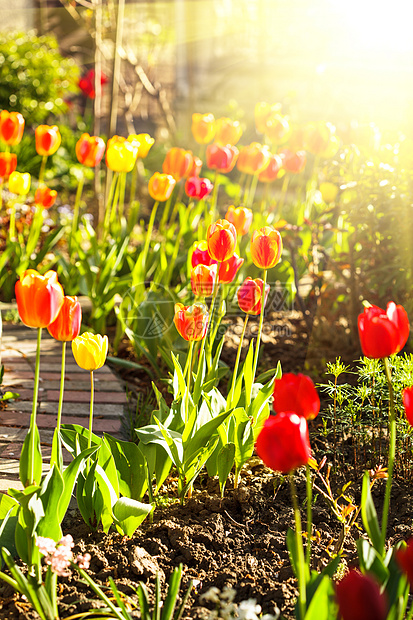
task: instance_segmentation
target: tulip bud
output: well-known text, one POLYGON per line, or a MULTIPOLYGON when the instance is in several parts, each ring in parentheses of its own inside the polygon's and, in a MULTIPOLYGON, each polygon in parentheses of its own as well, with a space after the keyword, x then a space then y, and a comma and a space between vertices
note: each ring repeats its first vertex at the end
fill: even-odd
POLYGON ((409 424, 413 427, 413 387, 408 387, 403 390, 402 394, 402 398, 405 411, 406 418, 409 424))
POLYGON ((231 283, 235 278, 237 273, 241 267, 244 262, 244 259, 239 257, 235 252, 230 258, 222 262, 221 262, 219 270, 219 283, 231 283))
POLYGON ((237 241, 237 236, 235 226, 226 220, 218 220, 218 221, 210 225, 207 232, 207 240, 209 255, 216 261, 221 262, 229 259, 234 254, 237 241))
POLYGON ((123 137, 115 135, 107 141, 106 156, 105 158, 107 167, 115 172, 130 172, 134 167, 137 155, 137 148, 133 143, 128 141, 123 137))
POLYGON ((200 264, 206 265, 208 266, 216 263, 215 259, 212 259, 208 251, 208 246, 207 241, 204 240, 194 243, 193 250, 191 258, 191 262, 192 268, 200 264))
POLYGON ((202 297, 208 297, 212 295, 214 290, 217 277, 217 263, 209 266, 201 264, 199 264, 191 270, 191 285, 193 293, 197 296, 202 297))
POLYGON ((83 133, 77 143, 75 149, 77 158, 80 163, 89 167, 96 167, 100 162, 105 151, 105 144, 102 138, 95 136, 91 136, 87 133, 83 133))
POLYGON ((413 539, 411 538, 407 543, 406 548, 401 548, 397 550, 395 555, 396 561, 403 573, 405 573, 411 588, 413 588, 413 539))
POLYGON ((151 197, 156 201, 163 202, 169 199, 170 195, 171 196, 176 183, 175 179, 171 175, 155 172, 150 179, 148 183, 148 191, 151 197))
POLYGON ((337 196, 339 188, 334 184, 330 182, 324 182, 320 184, 320 190, 323 201, 327 204, 334 202, 337 196))
POLYGON ((177 182, 189 173, 193 164, 193 156, 191 151, 187 151, 181 148, 173 147, 167 153, 162 168, 164 173, 172 176, 175 180, 177 182))
POLYGON ((264 170, 270 162, 271 154, 267 146, 263 146, 257 142, 254 142, 249 145, 241 148, 237 162, 237 168, 243 173, 252 175, 257 174, 264 170))
POLYGON ((286 474, 297 468, 308 463, 311 453, 307 423, 305 419, 293 412, 281 412, 276 417, 272 416, 266 420, 264 425, 257 438, 256 445, 256 450, 259 457, 263 460, 264 464, 274 470, 286 474))
POLYGON ((48 327, 56 318, 62 306, 64 295, 62 287, 58 281, 56 272, 52 271, 47 271, 44 275, 40 275, 37 271, 30 269, 22 273, 19 280, 16 284, 15 289, 16 299, 19 315, 23 323, 29 327, 37 328, 42 327, 48 327))
POLYGON ((209 179, 205 178, 200 178, 196 176, 191 176, 186 180, 185 187, 185 191, 188 197, 197 199, 201 200, 210 194, 213 188, 213 184, 209 179))
POLYGON ((22 138, 24 129, 25 121, 22 115, 17 112, 9 112, 3 109, 0 114, 0 139, 8 145, 10 146, 19 144, 22 138))
POLYGON ((93 371, 99 369, 105 364, 108 348, 108 338, 99 334, 93 334, 89 332, 85 332, 85 333, 75 338, 72 342, 72 350, 76 363, 82 368, 89 371, 93 371))
POLYGON ((229 145, 233 146, 238 143, 242 135, 242 128, 239 121, 232 121, 231 119, 224 117, 217 119, 216 124, 215 142, 219 144, 224 146, 229 145))
POLYGON ((57 340, 64 342, 72 341, 79 335, 81 324, 82 313, 80 304, 76 297, 65 296, 59 313, 55 320, 48 326, 48 330, 51 336, 57 340))
POLYGON ((61 143, 61 135, 59 130, 57 126, 39 125, 35 130, 35 136, 36 150, 39 155, 44 156, 49 156, 55 153, 58 149, 61 143))
POLYGON ((149 134, 145 133, 139 134, 132 134, 128 136, 127 140, 137 146, 137 157, 142 159, 146 158, 149 152, 155 141, 149 134))
POLYGON ((301 373, 296 374, 290 373, 284 373, 281 378, 275 380, 273 398, 274 396, 273 407, 277 413, 284 411, 293 411, 308 420, 314 419, 318 415, 320 408, 320 399, 311 378, 301 373))
POLYGON ((226 173, 230 172, 234 167, 238 157, 239 153, 238 149, 234 146, 222 146, 216 143, 208 145, 206 151, 206 160, 208 168, 216 170, 217 172, 226 173))
POLYGON ((209 318, 207 308, 204 304, 199 303, 195 303, 191 306, 186 307, 180 303, 176 303, 175 308, 174 323, 179 334, 187 341, 197 341, 201 340, 205 337, 208 325, 208 320, 209 318))
POLYGON ((341 620, 385 620, 387 617, 387 602, 384 593, 381 593, 379 584, 373 578, 368 575, 364 575, 355 570, 351 570, 336 586, 336 592, 341 620))
POLYGON ((57 191, 51 189, 46 186, 42 186, 36 190, 35 195, 35 203, 39 206, 45 209, 51 208, 55 202, 57 195, 57 191))
POLYGON ((29 192, 31 183, 31 175, 28 173, 22 173, 15 171, 10 174, 8 183, 9 191, 15 194, 20 195, 25 195, 29 192))
POLYGON ((293 152, 288 149, 284 149, 279 152, 279 156, 281 157, 282 161, 283 168, 289 172, 294 174, 298 174, 300 172, 305 168, 306 162, 306 155, 305 151, 301 151, 293 152))
POLYGON ((278 145, 283 144, 288 141, 291 134, 291 128, 289 123, 286 117, 279 114, 271 115, 267 120, 266 125, 264 133, 274 145, 278 145))
POLYGON ((251 256, 254 263, 258 268, 267 269, 274 267, 280 260, 282 249, 282 240, 279 232, 268 226, 267 226, 254 231, 251 242, 251 256))
POLYGON ((206 144, 212 141, 214 137, 216 128, 215 127, 215 119, 213 114, 204 114, 194 113, 192 116, 192 123, 191 130, 193 135, 196 142, 200 144, 206 144))
POLYGON ((406 343, 409 335, 409 322, 406 311, 401 305, 397 305, 393 302, 388 302, 386 311, 376 306, 371 306, 364 309, 364 313, 360 314, 358 318, 358 328, 361 346, 364 356, 376 359, 387 357, 400 351, 406 343))
POLYGON ((237 234, 242 236, 248 233, 253 219, 253 214, 252 210, 242 206, 236 207, 230 205, 225 216, 225 219, 233 224, 236 230, 237 234))
MULTIPOLYGON (((237 297, 239 306, 243 312, 253 315, 261 315, 263 290, 263 280, 258 278, 254 280, 248 276, 240 287, 237 292, 237 297)), ((266 303, 270 289, 270 285, 267 284, 265 289, 264 304, 264 308, 266 303)))
POLYGON ((258 177, 259 181, 269 183, 273 181, 278 178, 280 178, 286 173, 283 169, 283 161, 279 155, 271 155, 270 160, 267 166, 264 170, 260 172, 258 177))
POLYGON ((265 102, 260 102, 255 105, 255 122, 257 131, 261 133, 265 133, 267 122, 268 119, 274 115, 280 113, 282 105, 278 103, 273 105, 265 102))

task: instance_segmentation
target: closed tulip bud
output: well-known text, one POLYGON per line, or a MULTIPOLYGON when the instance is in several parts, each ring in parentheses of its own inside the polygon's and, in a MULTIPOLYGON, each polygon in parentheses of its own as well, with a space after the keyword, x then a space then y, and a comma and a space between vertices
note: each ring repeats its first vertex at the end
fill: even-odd
POLYGON ((57 340, 64 342, 72 341, 79 335, 80 331, 82 315, 81 306, 76 297, 64 296, 63 303, 57 318, 48 326, 48 330, 51 336, 57 340))
POLYGON ((301 172, 305 167, 306 163, 306 155, 305 151, 301 151, 293 152, 288 149, 283 149, 278 153, 282 160, 283 168, 287 171, 291 173, 297 174, 301 172))
POLYGON ((45 186, 42 186, 36 190, 35 195, 35 203, 39 206, 45 209, 51 208, 55 202, 57 195, 57 191, 51 189, 45 186))
POLYGON ((279 114, 270 116, 267 120, 266 125, 264 133, 274 145, 279 145, 283 144, 288 141, 292 131, 288 120, 286 117, 279 114))
POLYGON ((218 221, 210 225, 207 232, 207 240, 209 255, 216 261, 221 262, 229 259, 234 254, 237 241, 237 236, 235 226, 226 220, 218 220, 218 221))
POLYGON ((331 123, 325 122, 319 122, 315 123, 310 123, 305 129, 304 140, 305 138, 305 149, 315 155, 322 157, 331 157, 337 152, 339 144, 338 140, 335 135, 336 128, 331 123))
POLYGON ((279 232, 270 227, 267 226, 254 231, 251 242, 251 255, 254 263, 258 268, 267 269, 274 267, 280 260, 282 249, 282 240, 279 232))
POLYGON ((229 145, 233 146, 237 144, 240 139, 242 135, 242 128, 239 121, 232 121, 231 119, 224 117, 217 119, 216 124, 215 142, 219 144, 224 146, 229 145))
POLYGON ((164 161, 162 167, 164 173, 172 176, 177 182, 188 174, 192 168, 193 162, 193 156, 191 151, 187 151, 178 147, 172 147, 167 153, 164 161))
POLYGON ((17 166, 17 155, 13 153, 5 152, 0 154, 0 177, 4 179, 8 178, 12 172, 14 172, 17 166))
POLYGON ((77 158, 80 163, 88 167, 96 167, 102 159, 105 149, 105 144, 102 138, 95 136, 91 136, 87 133, 83 133, 77 143, 75 149, 77 158))
POLYGON ((203 240, 202 241, 194 243, 194 247, 191 258, 191 262, 192 268, 200 264, 208 265, 216 264, 216 260, 212 259, 208 251, 208 246, 207 241, 203 240))
POLYGON ((254 142, 249 145, 241 148, 237 162, 237 167, 240 171, 240 172, 252 175, 257 174, 265 169, 270 160, 271 154, 267 146, 264 146, 258 142, 254 142))
POLYGON ((31 183, 31 175, 28 173, 22 173, 15 171, 10 174, 8 182, 9 191, 15 194, 21 195, 25 195, 29 192, 31 183))
POLYGON ((199 200, 204 198, 212 192, 213 186, 212 182, 206 178, 201 178, 194 176, 187 179, 185 185, 185 192, 189 198, 195 198, 199 200))
POLYGON ((230 172, 235 166, 239 153, 238 149, 234 146, 222 146, 216 143, 208 145, 206 151, 206 160, 208 168, 216 170, 217 172, 226 173, 230 172))
POLYGON ((192 116, 192 121, 191 130, 194 138, 197 143, 202 144, 206 144, 210 142, 214 139, 216 129, 215 124, 215 119, 213 114, 209 113, 205 114, 195 113, 192 116))
POLYGON ((72 350, 76 363, 83 369, 90 371, 96 370, 102 367, 105 363, 108 350, 108 338, 99 334, 93 334, 89 332, 86 332, 78 336, 72 341, 72 350))
POLYGON ((384 358, 399 352, 403 348, 407 341, 409 334, 409 322, 406 311, 401 305, 397 305, 393 302, 388 302, 386 311, 376 306, 372 306, 365 308, 363 313, 358 316, 358 328, 361 346, 364 355, 370 358, 377 359, 384 358))
POLYGON ((3 109, 0 114, 0 139, 8 145, 11 146, 19 144, 22 138, 24 129, 25 121, 22 115, 17 112, 9 112, 3 109))
POLYGON ((137 157, 142 159, 146 158, 149 152, 155 141, 149 134, 145 133, 139 134, 132 134, 128 136, 127 140, 137 146, 137 157))
POLYGON ((403 390, 402 394, 402 398, 406 417, 407 420, 410 425, 413 426, 413 387, 408 387, 403 390))
POLYGON ((36 150, 39 155, 44 156, 49 156, 54 154, 58 149, 61 143, 61 135, 59 130, 57 126, 41 125, 35 129, 35 138, 36 150))
POLYGON ((267 166, 264 170, 259 173, 258 179, 262 182, 269 183, 273 181, 278 178, 280 178, 286 173, 283 169, 283 162, 280 156, 273 153, 270 158, 269 162, 267 166))
POLYGON ((15 287, 15 291, 16 299, 19 315, 22 321, 27 327, 38 328, 48 327, 57 317, 63 303, 64 293, 62 288, 57 278, 57 273, 54 271, 47 271, 44 275, 40 275, 36 270, 30 269, 22 273, 15 287))
POLYGON ((301 466, 306 465, 310 459, 311 451, 307 423, 305 419, 293 412, 281 412, 276 417, 272 416, 266 420, 264 425, 257 438, 256 445, 256 451, 258 455, 267 466, 276 471, 286 474, 301 466))
POLYGON ((201 264, 199 264, 191 270, 191 285, 194 295, 202 297, 210 297, 213 293, 217 277, 217 264, 213 264, 209 266, 201 264))
POLYGON ((233 224, 236 230, 237 234, 242 236, 248 233, 253 219, 253 211, 243 206, 237 207, 230 205, 225 216, 225 219, 233 224))
POLYGON ((401 548, 396 551, 396 561, 402 571, 406 576, 410 585, 410 588, 413 588, 413 539, 409 539, 405 548, 401 548))
POLYGON ((206 334, 209 318, 207 308, 204 304, 199 303, 195 303, 191 306, 185 306, 178 302, 175 307, 174 323, 179 334, 187 341, 198 341, 203 339, 206 334))
POLYGON ((239 257, 235 252, 229 259, 224 261, 220 264, 219 275, 219 283, 231 283, 235 279, 236 275, 244 262, 244 259, 239 257))
POLYGON ((323 201, 327 204, 334 202, 337 196, 339 188, 334 184, 330 182, 324 182, 320 184, 320 190, 323 201))
POLYGON ((194 177, 198 177, 201 171, 203 163, 201 159, 200 160, 197 156, 193 156, 193 162, 191 168, 186 176, 187 178, 194 177))
POLYGON ((266 128, 267 120, 274 115, 280 113, 282 105, 278 103, 276 104, 269 104, 265 102, 260 102, 255 105, 255 122, 257 131, 261 133, 265 133, 266 128))
POLYGON ((355 570, 351 570, 341 581, 336 584, 336 593, 340 616, 341 620, 385 620, 387 617, 387 603, 385 595, 380 590, 379 584, 370 576, 362 574, 355 570))
POLYGON ((115 172, 122 172, 126 173, 131 171, 134 167, 137 155, 137 148, 133 143, 128 141, 123 137, 115 135, 108 140, 105 159, 107 167, 115 172))
MULTIPOLYGON (((263 284, 263 280, 258 278, 253 280, 248 276, 240 287, 237 292, 237 297, 239 306, 242 311, 248 314, 255 315, 260 315, 262 307, 263 284)), ((267 284, 265 289, 264 308, 266 303, 270 289, 270 285, 267 284)))
POLYGON ((273 398, 274 396, 273 407, 276 412, 289 411, 293 411, 308 420, 314 419, 318 415, 320 408, 320 400, 313 382, 310 377, 300 373, 296 374, 290 373, 286 373, 279 379, 275 379, 273 398))
POLYGON ((156 201, 163 202, 169 199, 171 195, 176 184, 175 178, 170 175, 155 172, 150 179, 148 183, 148 191, 151 197, 156 201))

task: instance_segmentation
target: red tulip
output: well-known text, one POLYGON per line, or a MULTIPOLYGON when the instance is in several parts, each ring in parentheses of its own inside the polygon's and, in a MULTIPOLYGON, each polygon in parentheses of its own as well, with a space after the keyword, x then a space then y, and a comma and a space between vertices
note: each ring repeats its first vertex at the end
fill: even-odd
POLYGON ((193 164, 193 155, 191 151, 187 151, 178 147, 172 147, 167 153, 162 166, 163 172, 165 174, 171 175, 175 180, 177 182, 188 174, 192 168, 193 164))
POLYGON ((95 136, 91 136, 87 133, 83 133, 77 143, 75 149, 77 158, 80 163, 89 167, 94 167, 98 165, 102 159, 105 149, 105 144, 102 138, 95 136))
POLYGON ((261 182, 269 183, 281 176, 281 170, 284 174, 283 167, 283 161, 279 155, 271 155, 270 161, 265 169, 261 172, 260 172, 258 177, 261 182))
POLYGON ((192 268, 200 264, 209 266, 218 262, 212 259, 208 251, 208 246, 207 241, 203 240, 195 243, 191 258, 191 262, 192 268))
POLYGON ((273 394, 274 398, 273 407, 276 412, 289 411, 293 411, 308 420, 314 419, 318 415, 320 408, 320 400, 318 394, 310 377, 300 373, 296 374, 290 373, 285 373, 280 379, 276 379, 273 394))
POLYGON ((180 303, 176 303, 175 308, 174 323, 179 334, 187 341, 198 341, 203 339, 206 334, 209 319, 207 308, 204 304, 199 303, 195 303, 191 306, 186 307, 180 303))
POLYGON ((234 254, 237 241, 237 236, 235 226, 226 220, 219 220, 208 227, 207 236, 208 251, 211 257, 218 262, 222 262, 227 260, 234 254))
POLYGON ((232 257, 225 261, 221 262, 219 272, 219 283, 231 283, 234 279, 238 271, 241 267, 244 262, 244 259, 239 257, 235 252, 232 257))
POLYGON ((51 189, 46 186, 42 186, 37 189, 35 193, 35 203, 45 209, 51 208, 55 202, 57 195, 57 191, 51 189))
MULTIPOLYGON (((94 99, 96 95, 95 90, 95 71, 91 68, 79 81, 78 85, 83 94, 91 99, 94 99)), ((101 73, 101 85, 105 85, 108 81, 108 77, 103 73, 101 73)))
POLYGON ((186 180, 185 187, 185 191, 188 197, 197 199, 201 200, 207 196, 211 192, 213 188, 213 184, 209 179, 205 178, 200 178, 196 176, 191 176, 186 180))
POLYGON ((17 164, 17 155, 13 153, 8 152, 0 153, 0 178, 7 179, 10 175, 10 174, 16 170, 17 164))
MULTIPOLYGON (((264 284, 262 279, 258 278, 254 280, 248 276, 238 290, 237 295, 238 303, 241 310, 248 314, 255 315, 261 314, 262 304, 263 284, 264 284)), ((264 307, 265 307, 270 289, 270 285, 266 284, 264 303, 264 307)))
POLYGON ((35 129, 35 140, 36 150, 39 155, 44 156, 49 156, 55 153, 58 149, 61 143, 61 135, 59 130, 57 126, 41 125, 35 129))
POLYGON ((201 264, 199 264, 191 270, 191 285, 193 293, 197 296, 208 297, 212 295, 214 290, 217 277, 217 265, 215 264, 209 266, 201 264))
POLYGON ((48 330, 51 336, 57 340, 64 342, 71 341, 75 339, 79 335, 80 331, 82 314, 81 307, 76 297, 65 296, 63 300, 63 304, 57 317, 48 327, 48 330))
POLYGON ((364 313, 360 314, 358 318, 358 326, 360 341, 363 353, 367 357, 378 359, 386 357, 399 352, 403 348, 407 341, 409 334, 409 322, 406 311, 401 305, 397 305, 393 302, 388 302, 386 311, 376 306, 371 306, 364 309, 364 313))
POLYGON ((276 471, 283 473, 287 473, 299 467, 308 463, 311 452, 307 423, 305 419, 293 412, 283 412, 275 416, 270 416, 265 422, 264 426, 258 436, 256 443, 256 449, 257 453, 266 465, 276 471))
POLYGON ((279 232, 268 226, 267 226, 254 231, 251 242, 251 256, 254 263, 258 268, 267 269, 274 267, 280 260, 282 249, 282 240, 279 232))
POLYGON ((336 595, 342 620, 385 620, 387 617, 387 604, 385 596, 380 590, 378 583, 368 575, 364 575, 355 570, 351 570, 336 586, 336 595))
POLYGON ((305 168, 306 162, 306 151, 301 151, 293 152, 287 149, 282 149, 279 153, 283 163, 283 168, 289 172, 296 174, 300 172, 305 168))
POLYGON ((402 572, 406 574, 408 580, 411 588, 413 588, 413 537, 407 543, 406 548, 402 549, 398 549, 396 552, 396 560, 402 572))
POLYGON ((413 385, 412 387, 408 387, 403 390, 402 395, 403 403, 407 420, 412 427, 413 425, 413 385))
POLYGON ((0 114, 0 139, 8 145, 15 145, 19 144, 22 138, 24 129, 25 121, 21 113, 15 112, 9 112, 6 110, 2 110, 0 114))
POLYGON ((230 205, 224 218, 234 225, 238 235, 244 235, 248 233, 253 219, 253 214, 252 210, 245 207, 235 207, 232 205, 230 205))
POLYGON ((216 170, 217 172, 226 173, 230 172, 234 167, 238 157, 239 153, 238 149, 234 146, 229 146, 231 145, 223 146, 215 143, 207 146, 206 153, 206 161, 208 168, 216 170))
POLYGON ((15 287, 15 292, 18 310, 22 322, 29 327, 37 328, 42 327, 47 327, 57 318, 63 303, 64 294, 55 271, 47 271, 44 275, 40 275, 36 270, 30 269, 22 273, 15 287))

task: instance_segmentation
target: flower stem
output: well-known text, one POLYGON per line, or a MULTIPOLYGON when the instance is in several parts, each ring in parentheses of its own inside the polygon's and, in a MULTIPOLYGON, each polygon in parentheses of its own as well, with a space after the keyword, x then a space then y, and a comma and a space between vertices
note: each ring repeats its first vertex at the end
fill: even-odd
POLYGON ((252 378, 253 376, 252 385, 253 385, 257 369, 258 360, 260 344, 262 332, 264 313, 265 299, 265 295, 267 276, 267 269, 264 269, 263 280, 263 284, 261 304, 261 308, 257 338, 255 353, 254 358, 253 371, 252 378))
POLYGON ((79 216, 81 198, 83 190, 84 180, 84 174, 82 169, 82 174, 79 180, 75 198, 71 234, 70 238, 69 247, 72 248, 73 240, 78 228, 79 216))
POLYGON ((16 209, 16 199, 13 199, 12 202, 10 209, 9 233, 9 237, 10 241, 14 241, 15 239, 15 231, 16 209))
POLYGON ((34 469, 35 447, 35 432, 38 394, 39 387, 40 365, 40 355, 41 339, 42 329, 40 326, 37 333, 37 347, 36 354, 35 373, 33 395, 32 413, 30 423, 30 445, 29 449, 30 459, 30 468, 29 485, 34 484, 34 469))
POLYGON ((155 218, 159 202, 160 201, 156 201, 153 205, 147 232, 145 240, 145 243, 143 251, 142 264, 146 270, 146 264, 148 252, 153 230, 155 218))
POLYGON ((246 313, 242 333, 240 337, 240 342, 238 347, 235 365, 233 372, 232 382, 228 402, 229 407, 231 407, 235 389, 236 381, 236 377, 237 377, 240 358, 242 347, 243 342, 249 317, 246 313))
POLYGON ((60 431, 62 411, 63 401, 64 388, 65 372, 65 368, 66 346, 66 342, 62 342, 61 370, 61 377, 60 386, 59 399, 57 419, 57 423, 56 427, 58 431, 60 431))
POLYGON ((186 394, 185 417, 185 423, 188 422, 189 416, 189 400, 190 388, 192 369, 192 357, 193 353, 194 341, 190 341, 188 356, 188 360, 187 389, 186 394))
POLYGON ((385 356, 384 361, 385 371, 389 389, 389 397, 390 401, 389 406, 389 444, 388 467, 388 475, 386 483, 385 495, 383 508, 382 521, 381 541, 382 553, 384 553, 388 518, 389 513, 393 471, 396 449, 396 421, 394 403, 394 395, 391 377, 391 369, 389 359, 385 356))
POLYGON ((93 370, 91 370, 90 373, 91 388, 90 405, 89 426, 88 447, 89 448, 91 447, 92 437, 93 412, 94 391, 93 370))
POLYGON ((115 172, 111 180, 111 183, 108 194, 108 197, 105 209, 105 216, 103 226, 103 233, 102 235, 104 241, 107 235, 109 226, 111 211, 111 205, 114 193, 115 187, 119 176, 119 172, 115 172))
POLYGON ((312 488, 311 473, 309 465, 307 463, 306 468, 306 483, 307 505, 307 538, 306 555, 305 557, 308 568, 310 568, 311 550, 312 524, 312 488))
POLYGON ((302 539, 301 518, 297 500, 297 493, 293 475, 293 471, 289 475, 292 501, 293 503, 295 522, 296 547, 297 567, 297 575, 299 594, 299 601, 298 599, 300 615, 299 620, 304 620, 306 612, 306 578, 304 553, 302 539))

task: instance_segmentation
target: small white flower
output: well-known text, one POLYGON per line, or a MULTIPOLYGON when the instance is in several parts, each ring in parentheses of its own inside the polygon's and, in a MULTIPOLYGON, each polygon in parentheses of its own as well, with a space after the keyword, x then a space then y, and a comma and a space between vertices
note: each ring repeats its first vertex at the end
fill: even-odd
POLYGON ((261 613, 261 606, 257 604, 256 599, 250 599, 241 602, 238 607, 238 615, 241 620, 258 620, 257 616, 261 613))
POLYGON ((201 601, 207 601, 215 603, 219 603, 220 601, 219 594, 220 596, 220 590, 216 587, 212 587, 199 597, 201 601))

